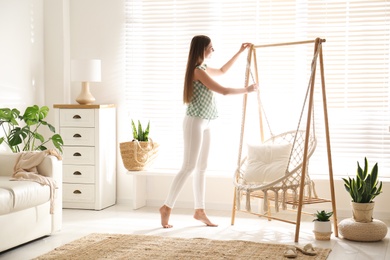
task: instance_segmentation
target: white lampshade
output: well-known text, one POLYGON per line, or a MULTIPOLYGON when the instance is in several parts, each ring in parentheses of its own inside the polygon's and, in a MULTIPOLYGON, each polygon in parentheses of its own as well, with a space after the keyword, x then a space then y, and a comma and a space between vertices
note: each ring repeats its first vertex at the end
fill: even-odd
POLYGON ((100 82, 101 80, 101 60, 72 60, 71 67, 71 80, 75 82, 100 82))
POLYGON ((79 104, 86 105, 92 104, 95 100, 95 99, 90 92, 89 87, 89 82, 101 82, 101 60, 72 60, 71 65, 71 80, 75 82, 82 82, 82 87, 80 95, 75 99, 79 104))

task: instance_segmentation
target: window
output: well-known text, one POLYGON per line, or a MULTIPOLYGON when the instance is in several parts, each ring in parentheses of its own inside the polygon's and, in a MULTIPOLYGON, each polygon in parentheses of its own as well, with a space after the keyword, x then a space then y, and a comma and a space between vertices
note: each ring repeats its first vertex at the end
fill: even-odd
MULTIPOLYGON (((333 169, 335 175, 355 174, 356 161, 362 162, 366 156, 371 164, 378 162, 380 175, 390 177, 390 116, 389 112, 390 66, 390 1, 384 1, 261 1, 156 1, 127 0, 125 8, 126 16, 126 96, 129 118, 151 122, 151 137, 161 145, 160 155, 154 166, 165 169, 178 169, 182 162, 182 120, 186 109, 182 102, 183 81, 189 45, 192 37, 198 34, 209 35, 216 51, 208 66, 221 66, 237 51, 243 41, 258 44, 300 41, 319 37, 327 39, 323 46, 326 87, 330 127, 333 169)), ((241 122, 242 96, 222 96, 216 95, 220 117, 214 123, 214 138, 210 155, 209 170, 233 175, 237 162, 241 122)), ((310 61, 313 50, 309 47, 277 50, 269 57, 266 69, 290 83, 278 85, 279 101, 285 99, 302 85, 305 89, 308 80, 306 63, 310 61)), ((322 104, 318 106, 315 121, 319 143, 310 165, 312 174, 327 174, 326 145, 323 131, 322 104)), ((217 79, 224 85, 232 87, 243 87, 245 78, 246 54, 243 54, 227 75, 217 79)), ((280 111, 281 106, 271 107, 280 102, 269 102, 267 110, 280 111)), ((267 89, 276 89, 271 80, 267 89)), ((321 80, 317 73, 316 85, 321 80)))

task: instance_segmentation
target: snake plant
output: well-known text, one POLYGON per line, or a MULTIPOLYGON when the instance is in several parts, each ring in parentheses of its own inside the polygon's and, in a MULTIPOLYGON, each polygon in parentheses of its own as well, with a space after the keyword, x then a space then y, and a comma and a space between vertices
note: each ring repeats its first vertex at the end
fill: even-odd
POLYGON ((141 124, 139 120, 138 121, 138 126, 137 128, 133 120, 131 120, 132 125, 133 137, 134 140, 143 141, 147 142, 150 139, 148 138, 150 126, 150 120, 148 123, 146 128, 144 129, 143 129, 141 124))
POLYGON ((368 165, 367 158, 365 158, 365 164, 363 170, 360 166, 358 161, 357 164, 357 173, 355 178, 348 177, 348 179, 342 178, 344 182, 344 186, 347 192, 349 192, 353 202, 360 203, 368 203, 372 202, 375 197, 379 195, 382 191, 382 181, 378 182, 378 164, 376 163, 372 169, 370 173, 368 173, 368 165))

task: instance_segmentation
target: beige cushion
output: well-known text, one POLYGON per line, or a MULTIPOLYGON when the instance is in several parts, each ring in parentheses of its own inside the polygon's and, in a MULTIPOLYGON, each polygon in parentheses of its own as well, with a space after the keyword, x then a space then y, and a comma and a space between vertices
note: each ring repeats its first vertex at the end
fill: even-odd
POLYGON ((248 154, 248 164, 246 169, 244 178, 246 183, 250 183, 263 184, 271 182, 285 175, 292 146, 291 144, 277 144, 255 145, 247 144, 248 154))
POLYGON ((375 219, 372 222, 366 223, 357 222, 351 218, 349 218, 341 221, 338 226, 341 235, 346 239, 356 241, 366 242, 370 242, 382 240, 386 236, 387 232, 387 227, 385 223, 379 220, 375 219))

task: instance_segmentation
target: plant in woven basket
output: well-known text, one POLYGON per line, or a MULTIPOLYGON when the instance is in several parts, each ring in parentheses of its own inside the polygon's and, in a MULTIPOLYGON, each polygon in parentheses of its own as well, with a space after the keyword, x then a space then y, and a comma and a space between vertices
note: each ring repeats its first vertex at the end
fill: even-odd
POLYGON ((344 186, 347 192, 349 192, 353 202, 360 203, 368 203, 372 202, 375 197, 379 195, 382 191, 382 181, 378 182, 378 164, 376 163, 372 169, 370 173, 368 173, 368 167, 367 158, 365 158, 365 164, 363 170, 360 166, 358 161, 357 164, 357 173, 355 178, 348 177, 348 179, 342 178, 344 182, 344 186))
POLYGON ((126 169, 130 171, 138 171, 147 169, 155 159, 157 155, 159 145, 150 138, 149 139, 150 124, 150 120, 147 125, 144 129, 138 119, 138 124, 137 126, 133 120, 131 120, 131 125, 133 136, 133 141, 129 142, 120 143, 120 149, 122 157, 122 160, 126 169))
POLYGON ((313 220, 314 224, 314 229, 313 231, 317 240, 329 240, 332 232, 331 221, 330 223, 330 218, 333 214, 333 212, 328 212, 324 210, 320 210, 322 211, 317 211, 314 215, 316 218, 313 220))
POLYGON ((356 222, 364 222, 362 223, 372 222, 373 218, 372 215, 375 204, 373 200, 377 196, 382 192, 382 182, 378 180, 378 163, 375 164, 369 174, 368 168, 368 164, 366 156, 364 162, 365 164, 363 169, 357 161, 357 172, 355 178, 343 178, 345 190, 351 195, 352 201, 353 217, 356 222))

